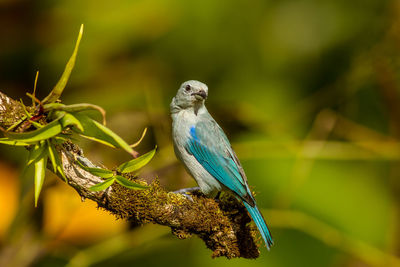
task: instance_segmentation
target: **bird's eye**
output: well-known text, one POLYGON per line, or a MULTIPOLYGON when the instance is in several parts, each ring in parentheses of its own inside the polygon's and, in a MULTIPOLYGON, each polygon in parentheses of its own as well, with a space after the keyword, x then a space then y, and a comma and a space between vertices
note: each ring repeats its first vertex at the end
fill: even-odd
POLYGON ((186 85, 185 88, 186 91, 190 91, 191 90, 191 86, 190 85, 186 85))

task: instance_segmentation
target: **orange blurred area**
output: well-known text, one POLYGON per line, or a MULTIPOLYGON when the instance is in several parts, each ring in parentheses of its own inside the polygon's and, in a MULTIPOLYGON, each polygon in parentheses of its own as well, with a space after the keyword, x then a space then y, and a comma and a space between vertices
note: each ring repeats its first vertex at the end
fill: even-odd
POLYGON ((18 178, 19 174, 17 170, 11 166, 3 162, 0 162, 0 210, 1 214, 0 219, 0 239, 3 239, 5 236, 8 228, 16 212, 18 203, 19 187, 19 182, 18 178))
POLYGON ((117 220, 114 216, 103 210, 97 208, 97 204, 90 200, 85 200, 83 203, 77 192, 72 188, 67 185, 60 182, 55 186, 44 191, 44 196, 43 200, 44 208, 44 232, 57 241, 66 242, 76 244, 85 244, 100 240, 107 237, 114 235, 123 231, 127 228, 127 223, 121 220, 117 220))

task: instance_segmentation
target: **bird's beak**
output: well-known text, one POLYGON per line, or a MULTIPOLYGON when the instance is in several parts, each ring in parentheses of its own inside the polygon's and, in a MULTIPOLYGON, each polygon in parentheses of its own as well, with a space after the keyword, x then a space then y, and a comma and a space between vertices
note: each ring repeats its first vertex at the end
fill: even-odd
POLYGON ((200 91, 192 93, 192 95, 194 95, 197 100, 203 100, 207 98, 207 95, 205 91, 204 90, 200 90, 200 91))

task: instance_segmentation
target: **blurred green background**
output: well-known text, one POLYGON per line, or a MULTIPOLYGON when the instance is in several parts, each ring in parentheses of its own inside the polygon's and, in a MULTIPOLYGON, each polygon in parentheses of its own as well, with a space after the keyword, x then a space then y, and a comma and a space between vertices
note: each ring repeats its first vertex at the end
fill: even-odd
MULTIPOLYGON (((172 190, 196 185, 173 155, 170 131, 169 103, 184 80, 195 79, 205 82, 209 87, 208 109, 226 132, 243 165, 275 240, 275 245, 269 253, 264 247, 258 260, 210 258, 211 252, 198 237, 180 240, 171 235, 168 228, 155 225, 135 226, 115 219, 88 201, 82 203, 76 192, 49 173, 38 209, 33 208, 32 177, 21 173, 25 162, 26 150, 0 146, 0 266, 11 266, 304 266, 400 266, 399 218, 400 204, 400 2, 395 0, 287 0, 277 1, 247 0, 214 1, 142 0, 90 1, 64 0, 56 1, 0 0, 0 90, 14 98, 29 101, 24 92, 32 92, 35 74, 39 70, 38 95, 44 98, 58 80, 71 53, 81 24, 86 25, 76 65, 62 99, 67 104, 86 102, 99 105, 107 110, 108 126, 130 143, 136 142, 146 126, 150 130, 137 151, 144 153, 158 144, 158 155, 140 175, 150 181, 157 176, 165 188, 172 190)), ((98 164, 114 167, 130 158, 126 152, 113 150, 91 142, 80 141, 86 156, 98 164)))

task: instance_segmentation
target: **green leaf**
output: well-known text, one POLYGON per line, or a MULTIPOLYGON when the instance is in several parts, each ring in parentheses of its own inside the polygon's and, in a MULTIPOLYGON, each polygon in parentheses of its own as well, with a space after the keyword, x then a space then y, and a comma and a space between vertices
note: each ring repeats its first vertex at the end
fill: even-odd
POLYGON ((51 103, 54 102, 59 99, 69 79, 71 73, 74 67, 78 50, 79 46, 83 33, 83 25, 82 23, 80 30, 72 56, 70 58, 61 77, 53 89, 50 93, 42 102, 43 104, 47 103, 51 103))
POLYGON ((130 161, 124 163, 120 165, 117 169, 119 172, 123 173, 127 173, 136 171, 140 169, 150 162, 150 161, 153 157, 155 154, 157 148, 156 146, 153 150, 137 158, 130 161))
POLYGON ((109 146, 114 147, 122 148, 133 156, 134 152, 133 149, 120 137, 115 133, 105 126, 85 115, 79 114, 73 114, 81 123, 83 127, 83 130, 81 134, 83 137, 105 144, 109 146))
POLYGON ((15 140, 8 138, 0 138, 0 143, 3 144, 17 146, 26 146, 30 145, 30 144, 23 142, 15 140))
POLYGON ((57 144, 61 144, 68 140, 75 141, 77 140, 69 135, 63 134, 62 133, 52 138, 53 141, 57 144))
POLYGON ((73 126, 77 127, 80 131, 83 131, 84 130, 82 125, 78 119, 72 114, 70 113, 66 113, 64 117, 60 120, 61 125, 65 128, 69 126, 73 126))
POLYGON ((103 178, 109 178, 113 176, 113 172, 110 170, 108 170, 100 168, 96 168, 84 166, 78 159, 77 161, 76 161, 81 168, 90 173, 96 176, 103 178))
POLYGON ((35 191, 34 189, 35 195, 35 207, 37 207, 37 205, 40 193, 43 185, 45 174, 46 167, 47 163, 47 156, 45 153, 45 155, 35 162, 34 166, 35 168, 35 172, 34 183, 35 191))
POLYGON ((149 188, 148 186, 140 185, 142 184, 135 183, 122 176, 118 175, 116 176, 115 177, 116 181, 121 185, 130 189, 139 190, 141 190, 149 188))
POLYGON ((30 150, 27 163, 26 164, 27 166, 31 164, 41 158, 42 158, 45 151, 46 145, 42 142, 34 145, 32 149, 30 150))
POLYGON ((48 154, 52 164, 54 173, 57 174, 57 172, 61 175, 64 180, 66 181, 66 177, 63 170, 62 163, 61 159, 53 143, 49 140, 47 140, 47 144, 48 154))
POLYGON ((117 144, 114 146, 120 147, 126 151, 131 154, 135 154, 134 153, 133 149, 129 146, 129 144, 124 141, 124 140, 111 130, 105 126, 101 124, 96 121, 93 121, 99 129, 109 137, 117 144))
POLYGON ((40 123, 33 121, 30 120, 29 122, 35 127, 38 129, 42 128, 43 126, 44 128, 44 125, 40 123))
POLYGON ((60 156, 52 142, 54 139, 52 141, 48 140, 46 140, 47 142, 48 155, 52 164, 54 173, 57 174, 57 172, 61 175, 65 182, 66 181, 67 181, 65 174, 63 170, 62 162, 60 156))
POLYGON ((56 166, 58 167, 56 168, 58 172, 62 177, 65 182, 67 182, 67 179, 64 172, 61 164, 56 166))
POLYGON ((70 105, 66 105, 59 103, 51 103, 43 105, 44 111, 52 111, 56 110, 63 111, 70 113, 85 111, 90 110, 95 110, 101 113, 103 120, 103 124, 105 124, 105 119, 106 113, 104 109, 99 106, 93 104, 85 103, 74 104, 70 105))
POLYGON ((57 152, 50 141, 50 140, 47 139, 46 142, 47 145, 46 146, 48 151, 48 155, 52 164, 53 170, 55 174, 57 171, 57 163, 55 158, 57 153, 57 152))
POLYGON ((57 135, 57 134, 61 133, 62 129, 62 125, 57 121, 61 118, 58 119, 53 121, 41 128, 36 130, 27 132, 19 133, 8 133, 7 136, 9 139, 13 139, 21 142, 30 143, 38 142, 39 141, 48 139, 57 135))
POLYGON ((103 182, 97 184, 91 187, 90 186, 90 190, 95 191, 100 191, 104 190, 113 184, 115 180, 115 177, 113 177, 108 179, 103 182))
POLYGON ((8 132, 12 130, 19 125, 28 118, 27 117, 25 114, 24 117, 23 115, 21 119, 20 119, 8 128, 5 130, 8 132))
POLYGON ((35 78, 34 87, 32 95, 32 107, 35 107, 35 103, 37 100, 40 105, 40 101, 38 101, 38 99, 36 97, 36 91, 38 79, 39 74, 39 70, 38 72, 37 70, 35 78))
POLYGON ((81 134, 79 135, 87 139, 97 142, 110 147, 112 148, 116 148, 117 147, 108 142, 103 140, 104 139, 101 139, 94 137, 81 134))

